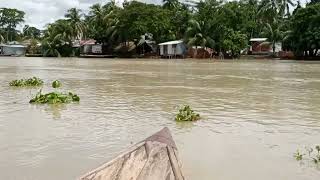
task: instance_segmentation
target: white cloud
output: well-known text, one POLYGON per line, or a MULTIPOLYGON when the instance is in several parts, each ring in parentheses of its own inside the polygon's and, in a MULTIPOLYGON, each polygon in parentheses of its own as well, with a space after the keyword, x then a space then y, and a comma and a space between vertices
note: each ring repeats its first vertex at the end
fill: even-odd
POLYGON ((58 19, 63 17, 67 10, 74 7, 82 9, 86 12, 90 6, 96 3, 100 3, 107 2, 104 0, 0 0, 0 7, 15 8, 23 11, 26 13, 25 18, 25 24, 30 24, 28 25, 34 26, 41 29, 47 24, 53 22, 58 19))

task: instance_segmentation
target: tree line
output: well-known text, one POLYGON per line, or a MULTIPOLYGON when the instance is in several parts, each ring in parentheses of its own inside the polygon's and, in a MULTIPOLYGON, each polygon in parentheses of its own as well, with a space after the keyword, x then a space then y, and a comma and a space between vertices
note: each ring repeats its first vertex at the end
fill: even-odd
POLYGON ((271 43, 274 51, 276 42, 282 42, 284 49, 293 51, 296 56, 305 58, 319 56, 320 40, 320 0, 312 0, 303 7, 296 0, 243 0, 237 1, 215 0, 203 0, 199 2, 188 0, 181 2, 177 0, 163 0, 163 5, 147 4, 135 1, 125 1, 121 8, 113 1, 103 4, 95 4, 90 7, 89 12, 85 14, 82 10, 74 8, 68 10, 64 18, 47 25, 45 29, 41 31, 33 27, 25 26, 20 33, 16 26, 24 22, 24 12, 14 9, 0 8, 0 38, 2 42, 29 38, 41 41, 44 55, 49 56, 71 56, 75 54, 72 44, 75 40, 94 39, 99 43, 103 44, 107 53, 115 53, 115 47, 121 45, 129 47, 130 42, 138 43, 142 35, 148 33, 156 43, 179 39, 183 39, 187 45, 192 46, 208 47, 220 52, 227 53, 233 57, 238 57, 243 49, 248 48, 248 42, 250 38, 259 37, 267 37, 271 43))

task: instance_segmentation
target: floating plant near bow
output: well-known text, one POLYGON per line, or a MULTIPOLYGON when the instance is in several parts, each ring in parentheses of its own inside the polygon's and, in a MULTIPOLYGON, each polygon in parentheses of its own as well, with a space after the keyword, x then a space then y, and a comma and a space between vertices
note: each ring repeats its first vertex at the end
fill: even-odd
MULTIPOLYGON (((316 164, 316 165, 320 164, 320 147, 318 144, 314 149, 312 148, 305 148, 308 154, 308 158, 306 158, 306 160, 310 160, 316 164)), ((300 161, 304 159, 305 154, 300 153, 300 152, 298 149, 297 151, 294 155, 295 159, 298 161, 300 161)))
POLYGON ((33 78, 24 79, 14 80, 9 83, 10 86, 20 87, 27 86, 39 86, 43 85, 43 80, 40 80, 42 79, 35 77, 31 77, 33 78))
POLYGON ((178 121, 195 121, 200 119, 200 115, 196 113, 194 113, 194 111, 189 107, 191 106, 186 105, 184 106, 179 109, 179 113, 175 116, 175 120, 178 121))
MULTIPOLYGON (((78 102, 80 101, 80 97, 78 95, 71 92, 66 93, 58 92, 52 92, 44 94, 43 95, 42 90, 40 90, 35 96, 35 97, 30 100, 29 103, 52 104, 65 103, 78 102)), ((54 88, 58 88, 62 86, 61 82, 56 80, 52 84, 53 89, 54 88)))
POLYGON ((306 154, 301 154, 298 149, 297 151, 294 155, 294 156, 297 161, 300 161, 304 158, 302 157, 306 154))

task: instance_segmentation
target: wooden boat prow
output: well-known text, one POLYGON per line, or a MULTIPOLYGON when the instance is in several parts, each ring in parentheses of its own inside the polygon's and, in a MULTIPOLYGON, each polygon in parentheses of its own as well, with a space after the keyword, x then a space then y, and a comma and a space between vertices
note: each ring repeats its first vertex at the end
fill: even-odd
POLYGON ((165 128, 143 141, 133 146, 126 151, 115 158, 109 162, 104 164, 96 169, 86 174, 79 179, 81 180, 185 180, 181 170, 181 164, 178 158, 177 149, 176 145, 172 138, 171 134, 168 128, 165 128))

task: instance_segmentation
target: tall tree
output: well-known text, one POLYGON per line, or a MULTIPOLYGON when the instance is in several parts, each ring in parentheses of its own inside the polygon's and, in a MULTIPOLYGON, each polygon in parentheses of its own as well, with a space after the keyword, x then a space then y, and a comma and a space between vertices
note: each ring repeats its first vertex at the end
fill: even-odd
POLYGON ((45 33, 42 43, 44 50, 44 55, 47 56, 72 56, 74 53, 72 46, 72 34, 73 30, 71 26, 69 25, 69 21, 64 19, 60 19, 55 22, 56 23, 49 24, 45 33))
POLYGON ((116 6, 114 1, 111 1, 111 2, 103 6, 100 4, 96 4, 90 7, 89 15, 86 17, 86 21, 88 24, 88 33, 89 37, 96 39, 98 42, 106 44, 110 44, 114 39, 115 34, 117 29, 115 27, 118 22, 118 14, 119 8, 116 6))
POLYGON ((0 28, 1 28, 5 29, 6 33, 6 40, 11 41, 16 40, 17 34, 16 28, 20 23, 24 22, 24 17, 25 13, 22 11, 16 9, 6 8, 0 8, 0 28))
POLYGON ((69 22, 71 27, 72 27, 72 37, 75 41, 75 39, 81 40, 84 34, 84 32, 86 29, 86 27, 82 19, 83 15, 81 10, 80 9, 72 8, 70 9, 69 9, 65 15, 65 16, 69 22))
POLYGON ((245 34, 243 34, 239 31, 235 31, 231 29, 226 29, 224 33, 225 35, 223 40, 222 41, 221 47, 224 53, 227 54, 233 58, 236 58, 240 56, 241 50, 245 49, 247 46, 247 38, 245 34))
POLYGON ((180 5, 180 4, 178 0, 163 0, 163 7, 167 9, 172 10, 177 9, 180 5))
POLYGON ((205 22, 206 21, 201 21, 199 22, 195 20, 190 20, 189 22, 189 26, 187 29, 186 34, 186 38, 185 40, 189 46, 198 46, 214 48, 215 42, 210 36, 211 32, 211 29, 210 24, 205 22))
POLYGON ((152 4, 147 4, 135 1, 131 1, 125 5, 123 9, 119 12, 119 23, 118 25, 120 32, 124 33, 127 37, 127 41, 134 41, 141 38, 139 37, 147 33, 152 33, 153 37, 156 42, 162 42, 176 39, 173 25, 171 19, 171 14, 169 10, 161 8, 162 7, 152 4))
POLYGON ((266 23, 265 27, 264 32, 263 32, 268 39, 272 44, 272 51, 274 56, 275 56, 276 44, 277 42, 281 42, 282 41, 284 32, 282 32, 281 27, 279 22, 275 21, 272 23, 266 23))
POLYGON ((287 36, 285 39, 286 43, 291 45, 291 49, 295 52, 296 56, 301 57, 306 57, 310 58, 314 57, 319 56, 320 42, 320 3, 308 4, 305 8, 300 8, 294 13, 292 18, 290 22, 290 30, 287 34, 287 36))
POLYGON ((30 38, 39 39, 41 34, 41 30, 40 30, 35 27, 29 26, 30 25, 25 25, 23 29, 23 36, 27 38, 30 38))

